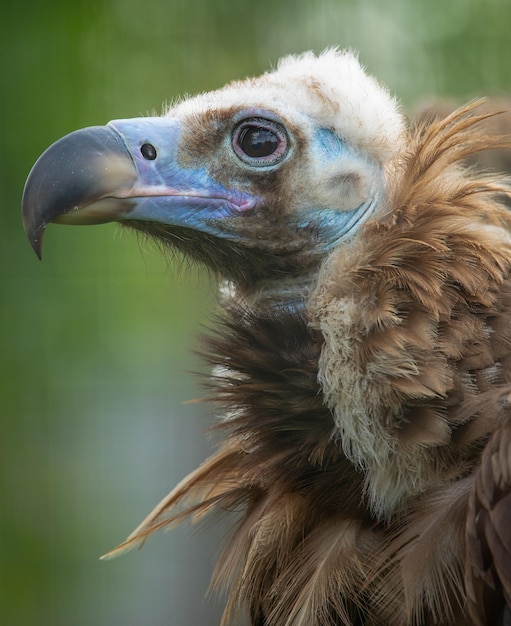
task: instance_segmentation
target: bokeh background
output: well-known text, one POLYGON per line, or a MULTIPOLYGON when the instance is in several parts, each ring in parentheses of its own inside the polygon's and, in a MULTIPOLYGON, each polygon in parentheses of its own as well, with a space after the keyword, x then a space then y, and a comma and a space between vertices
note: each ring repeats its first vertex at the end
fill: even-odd
POLYGON ((0 420, 0 623, 12 626, 188 626, 217 625, 222 602, 204 598, 213 563, 220 549, 223 528, 198 532, 187 525, 151 539, 141 551, 107 563, 97 557, 120 542, 170 488, 210 452, 205 431, 213 419, 208 405, 185 402, 203 394, 191 371, 202 367, 192 352, 197 336, 215 304, 215 290, 205 273, 163 260, 156 249, 112 225, 90 228, 49 227, 42 264, 36 258, 22 232, 19 211, 23 183, 35 159, 53 140, 80 127, 156 111, 178 95, 216 88, 228 80, 264 71, 283 54, 337 44, 359 49, 362 62, 400 96, 409 110, 432 98, 447 97, 460 101, 482 95, 500 95, 511 91, 511 1, 503 0, 70 0, 5 1, 0 14, 0 420))

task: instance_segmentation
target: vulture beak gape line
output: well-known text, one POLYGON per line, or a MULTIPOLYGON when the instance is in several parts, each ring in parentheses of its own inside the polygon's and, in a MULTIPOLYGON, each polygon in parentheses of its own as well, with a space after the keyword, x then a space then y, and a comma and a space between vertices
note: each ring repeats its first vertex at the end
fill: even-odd
POLYGON ((483 150, 511 147, 511 139, 487 132, 489 114, 479 100, 444 117, 409 126, 391 94, 364 70, 353 53, 331 49, 317 56, 310 52, 282 59, 275 70, 178 103, 162 116, 120 120, 70 133, 47 149, 35 164, 24 187, 22 214, 26 233, 39 258, 47 224, 96 224, 113 221, 146 234, 210 268, 221 281, 221 310, 215 331, 203 340, 203 355, 214 371, 205 385, 221 417, 216 429, 224 435, 215 454, 183 480, 109 557, 139 545, 156 530, 219 510, 241 510, 237 526, 218 563, 211 585, 230 588, 222 624, 248 619, 251 626, 510 626, 511 620, 511 215, 504 199, 510 195, 508 178, 466 167, 466 160, 483 150))

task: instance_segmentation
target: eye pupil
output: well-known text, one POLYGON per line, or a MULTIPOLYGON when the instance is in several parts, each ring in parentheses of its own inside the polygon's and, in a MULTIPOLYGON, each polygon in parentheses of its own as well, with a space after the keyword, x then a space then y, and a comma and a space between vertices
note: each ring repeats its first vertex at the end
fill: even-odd
POLYGON ((279 139, 275 133, 268 129, 255 126, 246 126, 240 135, 239 142, 240 147, 247 156, 255 158, 259 158, 271 156, 277 149, 279 145, 279 139))
POLYGON ((141 152, 144 158, 148 160, 155 160, 157 155, 157 153, 156 149, 152 144, 148 143, 144 143, 141 147, 141 152))
POLYGON ((240 160, 251 167, 265 167, 277 165, 288 156, 289 140, 285 127, 280 123, 274 120, 261 117, 244 118, 234 129, 231 138, 233 151, 240 160))

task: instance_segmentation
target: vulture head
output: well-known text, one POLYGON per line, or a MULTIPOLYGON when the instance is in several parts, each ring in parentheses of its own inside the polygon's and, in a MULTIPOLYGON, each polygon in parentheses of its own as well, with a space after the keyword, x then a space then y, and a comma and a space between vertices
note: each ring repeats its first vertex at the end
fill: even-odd
POLYGON ((72 133, 49 148, 32 171, 26 187, 23 212, 25 227, 35 249, 40 255, 43 231, 49 221, 71 224, 91 224, 116 220, 149 234, 205 264, 229 280, 245 294, 261 287, 279 299, 291 290, 297 298, 331 248, 352 237, 360 226, 385 202, 386 172, 403 142, 404 121, 394 100, 374 79, 365 74, 353 54, 330 51, 318 57, 309 54, 283 59, 276 70, 255 79, 232 83, 222 89, 187 100, 171 108, 164 116, 112 121, 106 127, 92 127, 72 133))
POLYGON ((308 53, 283 59, 272 72, 179 102, 162 116, 119 120, 73 132, 51 146, 36 163, 27 180, 23 200, 23 221, 32 246, 40 257, 44 230, 49 223, 90 224, 118 221, 206 265, 226 283, 217 331, 204 340, 204 353, 214 372, 207 384, 223 418, 218 427, 225 435, 216 453, 174 489, 117 551, 144 541, 151 532, 189 517, 198 519, 215 509, 241 509, 237 528, 219 562, 213 583, 231 586, 225 620, 245 610, 254 626, 429 626, 511 624, 511 388, 511 216, 502 196, 509 196, 509 183, 502 175, 479 172, 465 165, 478 151, 511 146, 510 140, 483 130, 489 114, 476 101, 442 118, 408 126, 395 99, 347 52, 329 50, 318 56, 308 53))

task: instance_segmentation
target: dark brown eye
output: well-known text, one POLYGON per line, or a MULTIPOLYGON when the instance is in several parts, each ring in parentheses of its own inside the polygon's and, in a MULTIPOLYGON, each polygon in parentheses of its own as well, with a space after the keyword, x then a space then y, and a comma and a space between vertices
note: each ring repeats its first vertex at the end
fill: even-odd
POLYGON ((152 144, 148 143, 144 143, 141 147, 140 149, 142 154, 145 159, 150 160, 155 160, 157 155, 157 153, 156 149, 152 144))
POLYGON ((246 126, 242 131, 238 140, 239 146, 244 153, 248 156, 256 158, 262 158, 270 156, 276 151, 279 145, 279 139, 275 133, 268 129, 255 126, 246 126))
POLYGON ((272 165, 280 161, 286 155, 288 144, 287 136, 283 127, 275 122, 268 120, 256 118, 245 120, 235 129, 232 140, 234 151, 241 160, 251 165, 262 166, 272 165))

